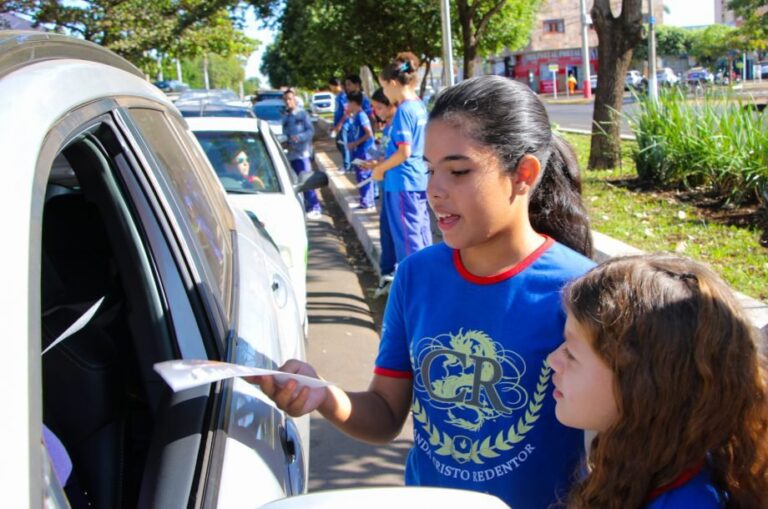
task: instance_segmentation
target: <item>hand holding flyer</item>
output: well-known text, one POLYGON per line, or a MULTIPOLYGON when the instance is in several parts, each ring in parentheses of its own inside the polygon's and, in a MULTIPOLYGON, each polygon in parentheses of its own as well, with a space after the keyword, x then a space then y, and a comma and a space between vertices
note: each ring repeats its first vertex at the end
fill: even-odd
POLYGON ((316 378, 274 370, 258 368, 217 361, 205 360, 172 360, 155 364, 154 369, 175 392, 229 378, 255 376, 273 376, 278 384, 282 385, 294 379, 298 384, 312 388, 328 387, 334 384, 316 378))

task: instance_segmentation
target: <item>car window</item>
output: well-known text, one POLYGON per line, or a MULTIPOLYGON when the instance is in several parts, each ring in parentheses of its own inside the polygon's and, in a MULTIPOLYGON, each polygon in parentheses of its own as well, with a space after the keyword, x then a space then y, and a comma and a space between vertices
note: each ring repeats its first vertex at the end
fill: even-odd
POLYGON ((228 320, 231 315, 231 297, 233 251, 231 233, 233 221, 230 211, 218 189, 218 185, 206 165, 195 161, 196 150, 186 146, 179 137, 174 135, 170 119, 160 111, 140 108, 130 108, 129 113, 141 130, 156 159, 174 192, 178 208, 186 217, 199 247, 206 266, 204 277, 223 307, 222 311, 228 320))
POLYGON ((281 103, 274 103, 264 104, 256 103, 254 106, 254 112, 258 118, 270 121, 276 121, 281 120, 285 109, 285 106, 281 103))
POLYGON ((233 193, 245 194, 261 192, 270 193, 277 193, 282 191, 276 170, 262 138, 258 133, 237 131, 197 131, 195 134, 226 191, 233 193))

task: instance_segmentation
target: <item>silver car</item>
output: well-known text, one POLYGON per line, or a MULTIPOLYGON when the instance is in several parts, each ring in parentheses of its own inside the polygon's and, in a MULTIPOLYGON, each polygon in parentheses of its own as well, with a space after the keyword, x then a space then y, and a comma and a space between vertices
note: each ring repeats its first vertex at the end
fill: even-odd
POLYGON ((209 359, 274 369, 290 358, 304 358, 305 346, 299 309, 288 272, 277 250, 244 212, 230 208, 221 185, 194 136, 169 100, 131 64, 93 44, 49 33, 0 31, 0 143, 5 179, 0 194, 3 239, 2 298, 5 345, 1 387, 5 467, 0 483, 6 507, 253 507, 306 490, 309 418, 293 419, 277 409, 258 388, 237 378, 173 393, 154 371, 155 363, 176 359, 209 359))

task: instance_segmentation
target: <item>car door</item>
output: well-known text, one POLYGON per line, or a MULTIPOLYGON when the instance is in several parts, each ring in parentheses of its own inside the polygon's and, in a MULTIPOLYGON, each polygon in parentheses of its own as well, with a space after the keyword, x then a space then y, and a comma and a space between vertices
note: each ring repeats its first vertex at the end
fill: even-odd
MULTIPOLYGON (((82 329, 50 350, 43 359, 43 420, 62 440, 72 459, 76 483, 66 491, 74 506, 131 507, 216 507, 226 458, 230 448, 226 441, 235 393, 232 380, 173 394, 151 369, 155 362, 177 358, 236 360, 238 288, 238 262, 234 220, 217 183, 207 180, 183 135, 172 124, 163 105, 128 98, 120 105, 109 98, 75 110, 50 132, 40 164, 48 164, 51 172, 43 215, 42 286, 42 324, 44 349, 85 309, 103 296, 102 305, 82 329)), ((248 477, 252 491, 263 482, 269 500, 291 490, 285 420, 281 413, 264 402, 247 401, 259 409, 252 416, 261 434, 240 450, 242 456, 263 458, 269 475, 248 477)), ((268 275, 262 274, 262 293, 251 289, 251 295, 263 295, 266 322, 274 316, 268 275)), ((265 358, 279 354, 266 348, 265 358)), ((277 330, 272 323, 265 330, 277 330)))

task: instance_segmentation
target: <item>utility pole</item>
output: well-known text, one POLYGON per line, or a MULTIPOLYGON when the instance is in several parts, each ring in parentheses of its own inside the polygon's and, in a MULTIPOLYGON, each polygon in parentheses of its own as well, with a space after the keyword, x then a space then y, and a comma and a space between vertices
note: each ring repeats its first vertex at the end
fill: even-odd
POLYGON ((648 93, 653 102, 658 102, 658 89, 656 63, 656 58, 655 25, 655 20, 653 6, 653 0, 648 0, 649 14, 648 12, 649 30, 648 38, 649 42, 649 65, 648 88, 648 93))
POLYGON ((443 53, 443 80, 444 86, 451 86, 454 84, 453 75, 452 39, 451 30, 450 8, 449 0, 441 0, 442 39, 443 53))
POLYGON ((181 84, 183 81, 181 63, 179 58, 175 58, 176 68, 177 79, 181 84))
POLYGON ((204 83, 205 89, 208 90, 210 89, 209 75, 208 70, 209 63, 208 61, 208 57, 207 53, 204 53, 203 58, 204 83))
POLYGON ((591 97, 590 66, 588 35, 588 26, 591 20, 589 18, 586 11, 586 0, 580 0, 581 19, 582 27, 582 71, 583 75, 582 80, 584 97, 588 99, 591 97))

